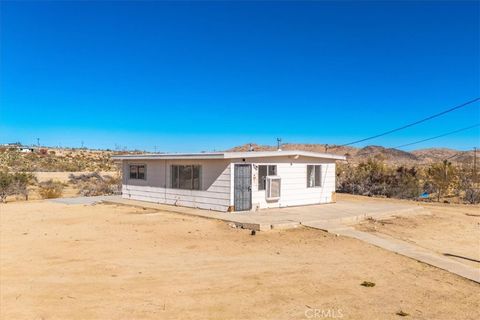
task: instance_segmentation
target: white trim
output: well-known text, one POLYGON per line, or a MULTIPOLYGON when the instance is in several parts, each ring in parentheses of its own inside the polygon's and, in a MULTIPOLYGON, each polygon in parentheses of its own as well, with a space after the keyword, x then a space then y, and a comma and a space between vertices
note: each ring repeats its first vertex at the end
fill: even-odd
POLYGON ((268 151, 236 152, 223 152, 201 153, 180 153, 158 154, 123 155, 112 156, 112 160, 144 160, 167 159, 230 159, 253 158, 258 158, 273 157, 286 156, 299 157, 297 156, 329 159, 342 160, 346 160, 346 157, 332 154, 303 151, 291 150, 285 151, 268 151))

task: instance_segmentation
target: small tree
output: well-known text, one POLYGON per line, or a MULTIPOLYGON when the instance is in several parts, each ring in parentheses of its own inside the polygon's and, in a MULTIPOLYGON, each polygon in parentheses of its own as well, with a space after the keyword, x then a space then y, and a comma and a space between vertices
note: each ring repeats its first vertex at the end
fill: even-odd
POLYGON ((11 194, 21 195, 25 197, 25 200, 28 200, 28 186, 34 182, 36 182, 36 177, 32 174, 30 173, 18 172, 13 174, 12 179, 11 190, 11 194))
POLYGON ((456 173, 454 168, 451 163, 446 160, 442 161, 444 162, 433 164, 428 170, 428 177, 430 182, 435 189, 437 193, 437 200, 440 201, 441 196, 448 191, 448 190, 454 182, 456 177, 456 173))
POLYGON ((12 183, 13 183, 12 175, 6 171, 0 171, 0 200, 1 202, 5 202, 6 198, 10 195, 12 183))
POLYGON ((28 199, 28 186, 33 183, 36 179, 34 175, 30 173, 18 172, 14 173, 10 173, 6 171, 0 171, 0 198, 1 202, 5 202, 7 196, 14 195, 20 195, 24 196, 27 201, 28 199))

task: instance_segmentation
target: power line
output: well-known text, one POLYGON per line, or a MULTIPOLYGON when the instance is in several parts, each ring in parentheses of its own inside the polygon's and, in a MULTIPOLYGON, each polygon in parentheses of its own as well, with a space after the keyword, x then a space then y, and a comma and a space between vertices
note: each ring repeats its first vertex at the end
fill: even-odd
POLYGON ((465 153, 466 152, 463 151, 459 152, 443 160, 449 160, 458 156, 465 154, 465 153))
POLYGON ((418 124, 432 119, 453 111, 461 108, 478 101, 480 100, 480 97, 471 100, 463 103, 441 112, 428 117, 417 121, 389 131, 366 138, 341 145, 339 146, 346 146, 359 143, 362 142, 380 137, 395 132, 399 131, 418 124))
POLYGON ((439 138, 443 137, 470 129, 480 126, 480 124, 477 123, 477 124, 450 132, 436 136, 413 142, 394 147, 396 149, 412 145, 439 138))

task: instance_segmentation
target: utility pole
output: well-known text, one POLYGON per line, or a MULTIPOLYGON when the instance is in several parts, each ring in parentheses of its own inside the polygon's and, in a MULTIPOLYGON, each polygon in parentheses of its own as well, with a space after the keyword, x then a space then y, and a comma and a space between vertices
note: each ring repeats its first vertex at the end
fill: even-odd
POLYGON ((477 181, 477 177, 476 160, 476 156, 477 148, 475 147, 473 148, 474 154, 473 171, 473 181, 475 185, 477 181))
POLYGON ((37 146, 40 147, 40 142, 39 144, 40 138, 37 138, 37 146))

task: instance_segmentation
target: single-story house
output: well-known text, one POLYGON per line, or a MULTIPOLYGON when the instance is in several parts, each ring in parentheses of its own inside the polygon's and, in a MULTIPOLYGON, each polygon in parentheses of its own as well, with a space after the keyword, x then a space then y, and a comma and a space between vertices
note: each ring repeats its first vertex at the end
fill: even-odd
POLYGON ((147 154, 114 156, 113 160, 122 161, 122 198, 220 211, 249 211, 258 209, 329 203, 334 201, 335 187, 335 160, 345 160, 345 157, 331 154, 300 151, 252 151, 248 152, 224 152, 177 154, 147 154))
POLYGON ((21 147, 17 150, 19 150, 19 152, 24 153, 32 153, 36 150, 34 148, 30 147, 21 147))

